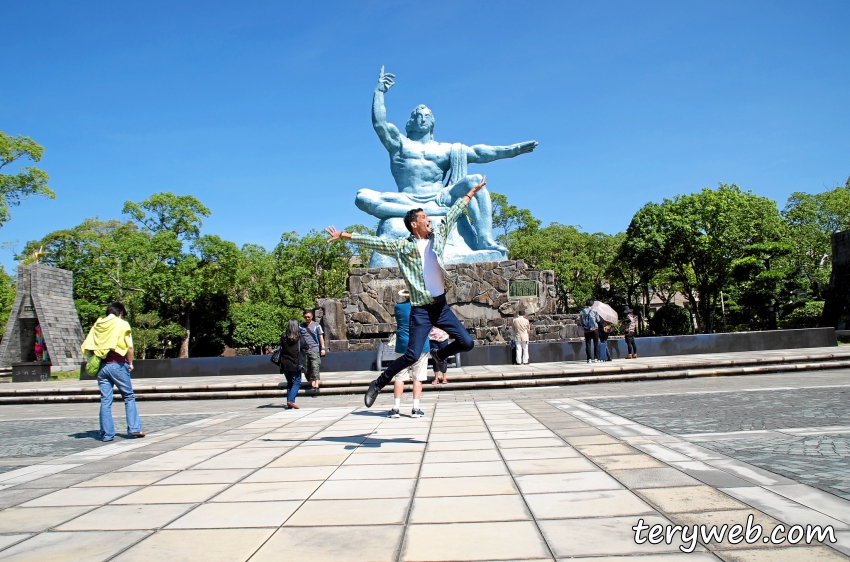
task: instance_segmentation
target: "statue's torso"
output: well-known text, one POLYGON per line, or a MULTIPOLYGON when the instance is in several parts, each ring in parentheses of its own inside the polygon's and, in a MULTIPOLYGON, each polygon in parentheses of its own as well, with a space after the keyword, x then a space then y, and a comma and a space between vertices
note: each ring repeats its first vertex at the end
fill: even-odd
POLYGON ((400 191, 405 193, 422 194, 435 193, 441 190, 444 175, 450 166, 450 144, 432 141, 425 143, 411 140, 401 135, 401 149, 390 154, 392 174, 400 191))

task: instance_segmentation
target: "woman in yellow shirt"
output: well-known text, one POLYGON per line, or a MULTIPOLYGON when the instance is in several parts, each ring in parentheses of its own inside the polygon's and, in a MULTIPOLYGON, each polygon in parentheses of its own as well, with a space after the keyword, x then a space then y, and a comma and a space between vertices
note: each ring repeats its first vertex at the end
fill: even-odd
POLYGON ((113 385, 117 387, 124 401, 129 438, 138 438, 146 436, 141 430, 141 422, 136 406, 130 374, 133 369, 133 344, 130 324, 124 320, 127 313, 123 303, 115 302, 106 309, 106 317, 97 319, 82 346, 83 353, 92 353, 101 359, 100 371, 96 374, 101 395, 100 420, 100 437, 102 441, 113 441, 115 434, 115 425, 112 417, 113 385))

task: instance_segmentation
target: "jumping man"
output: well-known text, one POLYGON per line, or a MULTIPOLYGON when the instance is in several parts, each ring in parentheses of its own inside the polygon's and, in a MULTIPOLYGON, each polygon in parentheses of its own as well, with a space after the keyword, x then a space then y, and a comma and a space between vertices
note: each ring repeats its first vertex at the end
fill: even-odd
POLYGON ((411 366, 419 359, 432 326, 437 326, 449 334, 455 341, 440 350, 431 350, 431 356, 441 372, 445 372, 445 358, 470 350, 475 346, 472 338, 450 309, 445 297, 447 278, 442 262, 442 256, 448 237, 472 197, 487 184, 483 178, 480 183, 471 189, 453 204, 444 221, 432 231, 430 219, 422 209, 411 209, 404 217, 405 226, 411 234, 408 238, 390 240, 368 235, 341 232, 330 226, 326 230, 330 236, 328 243, 340 239, 348 240, 382 254, 396 258, 409 293, 411 308, 408 346, 406 353, 391 363, 377 379, 371 382, 364 399, 365 405, 370 408, 383 387, 391 381, 398 372, 411 366))

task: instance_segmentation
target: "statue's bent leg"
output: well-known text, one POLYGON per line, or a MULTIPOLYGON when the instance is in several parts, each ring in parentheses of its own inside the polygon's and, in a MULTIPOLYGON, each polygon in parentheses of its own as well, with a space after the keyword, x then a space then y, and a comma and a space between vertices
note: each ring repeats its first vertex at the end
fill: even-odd
POLYGON ((423 208, 427 214, 438 216, 445 213, 447 209, 443 209, 433 200, 429 201, 415 200, 403 193, 381 192, 369 189, 359 189, 354 203, 359 209, 380 219, 404 217, 409 210, 416 208, 423 208))
MULTIPOLYGON (((507 251, 493 238, 492 227, 492 207, 490 194, 486 188, 482 188, 472 199, 468 206, 468 211, 477 235, 477 244, 474 250, 490 250, 507 251)), ((450 188, 451 197, 453 202, 462 197, 471 189, 480 183, 483 179, 481 175, 476 174, 467 176, 450 188)))

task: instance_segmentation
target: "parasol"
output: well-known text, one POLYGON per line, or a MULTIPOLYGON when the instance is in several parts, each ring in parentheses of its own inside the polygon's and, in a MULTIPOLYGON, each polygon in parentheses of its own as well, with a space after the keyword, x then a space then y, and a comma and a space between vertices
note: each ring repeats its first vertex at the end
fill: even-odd
POLYGON ((596 310, 599 316, 604 320, 608 322, 613 324, 618 322, 618 316, 614 309, 608 305, 599 301, 595 301, 592 306, 592 309, 596 310))

